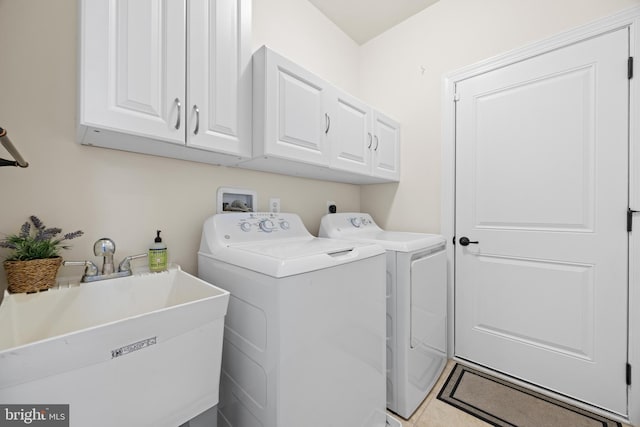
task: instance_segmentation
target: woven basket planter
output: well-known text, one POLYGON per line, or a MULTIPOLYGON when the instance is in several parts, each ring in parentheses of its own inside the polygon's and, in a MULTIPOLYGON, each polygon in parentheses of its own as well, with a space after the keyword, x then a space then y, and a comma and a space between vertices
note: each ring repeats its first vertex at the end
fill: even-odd
POLYGON ((62 262, 62 257, 39 259, 24 261, 4 261, 4 266, 7 278, 8 286, 8 291, 12 293, 27 293, 41 291, 53 287, 56 282, 56 278, 58 270, 62 262))

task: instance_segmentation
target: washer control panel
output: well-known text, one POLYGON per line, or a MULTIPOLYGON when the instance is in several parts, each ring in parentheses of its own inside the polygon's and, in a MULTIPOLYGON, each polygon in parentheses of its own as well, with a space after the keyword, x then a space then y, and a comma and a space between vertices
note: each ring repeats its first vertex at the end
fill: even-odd
POLYGON ((269 213, 263 214, 255 213, 257 214, 249 214, 249 217, 240 219, 238 223, 240 229, 245 233, 258 232, 271 233, 275 231, 288 231, 291 227, 288 220, 276 214, 269 213))
POLYGON ((374 224, 372 218, 367 214, 351 214, 354 216, 347 216, 347 219, 350 226, 357 228, 362 228, 372 224, 374 224))
POLYGON ((212 230, 217 239, 226 244, 278 239, 282 238, 305 237, 312 237, 302 222, 299 216, 295 214, 287 213, 255 212, 241 213, 227 213, 215 215, 211 218, 212 230))
POLYGON ((319 231, 319 237, 345 238, 345 234, 357 236, 364 232, 373 232, 382 231, 377 225, 369 214, 365 213, 352 213, 347 212, 343 213, 327 214, 322 218, 319 231))

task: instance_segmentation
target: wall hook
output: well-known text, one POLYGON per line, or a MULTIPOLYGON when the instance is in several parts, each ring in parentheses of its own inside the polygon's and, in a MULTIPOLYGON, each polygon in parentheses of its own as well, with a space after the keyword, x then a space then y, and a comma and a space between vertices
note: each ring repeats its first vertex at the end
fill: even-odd
POLYGON ((0 166, 18 166, 24 168, 28 167, 28 164, 20 154, 11 141, 8 136, 6 129, 0 128, 0 141, 2 145, 11 155, 15 160, 13 161, 8 160, 0 158, 0 166))

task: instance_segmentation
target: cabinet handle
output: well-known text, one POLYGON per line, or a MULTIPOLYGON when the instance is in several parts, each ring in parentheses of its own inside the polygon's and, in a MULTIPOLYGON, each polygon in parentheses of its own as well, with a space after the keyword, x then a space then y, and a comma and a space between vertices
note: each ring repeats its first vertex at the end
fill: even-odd
POLYGON ((193 107, 193 111, 195 112, 196 116, 196 123, 195 128, 193 132, 194 135, 197 135, 199 131, 199 110, 196 104, 193 107))
POLYGON ((377 151, 379 144, 379 140, 377 135, 375 136, 374 136, 376 143, 375 148, 374 146, 374 151, 377 151))
POLYGON ((372 145, 372 135, 369 131, 368 133, 369 143, 367 149, 370 149, 372 145))
POLYGON ((177 120, 175 126, 174 126, 177 131, 180 127, 181 123, 181 104, 179 98, 175 98, 174 102, 177 106, 177 120))
POLYGON ((325 112, 325 117, 326 125, 325 134, 328 134, 330 127, 331 124, 330 117, 327 112, 326 114, 325 112))

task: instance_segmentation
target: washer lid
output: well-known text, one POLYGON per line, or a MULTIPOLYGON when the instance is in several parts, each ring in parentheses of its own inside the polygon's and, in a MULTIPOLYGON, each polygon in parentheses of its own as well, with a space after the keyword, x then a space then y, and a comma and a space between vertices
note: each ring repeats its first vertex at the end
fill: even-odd
POLYGON ((384 250, 380 245, 367 243, 317 238, 281 240, 276 243, 270 242, 246 243, 216 248, 213 253, 207 253, 199 252, 199 255, 231 264, 243 268, 278 278, 301 274, 354 262, 371 257, 384 254, 384 250))
POLYGON ((299 258, 307 258, 322 254, 330 254, 342 252, 353 249, 355 245, 362 246, 361 243, 354 244, 353 242, 332 240, 332 239, 310 238, 306 239, 296 239, 280 241, 276 244, 272 242, 262 242, 250 244, 241 244, 228 246, 231 250, 243 251, 283 261, 293 260, 299 258))
POLYGON ((384 231, 375 223, 370 215, 365 213, 339 213, 325 215, 322 219, 319 233, 320 237, 327 237, 335 239, 348 239, 362 242, 375 243, 380 245, 387 250, 391 250, 401 252, 407 252, 426 249, 434 249, 441 246, 445 247, 445 239, 442 235, 421 233, 394 231, 384 231))
POLYGON ((348 238, 363 242, 375 243, 381 245, 384 249, 402 252, 409 252, 426 249, 434 249, 440 246, 444 248, 445 244, 445 239, 442 235, 407 232, 385 231, 371 231, 373 232, 362 231, 364 232, 351 234, 348 238))

